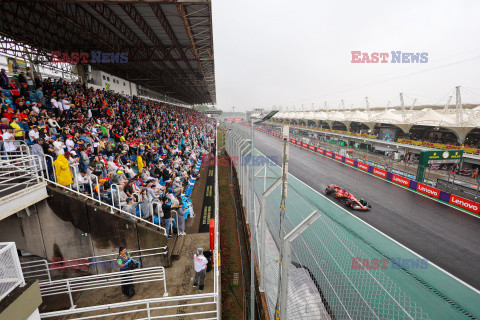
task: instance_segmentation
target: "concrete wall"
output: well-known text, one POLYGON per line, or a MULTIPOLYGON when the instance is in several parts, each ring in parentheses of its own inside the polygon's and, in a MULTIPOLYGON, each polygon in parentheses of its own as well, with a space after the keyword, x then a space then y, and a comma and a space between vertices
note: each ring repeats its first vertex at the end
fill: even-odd
MULTIPOLYGON (((64 259, 73 259, 114 253, 118 251, 118 246, 126 246, 129 251, 167 246, 167 238, 159 232, 149 227, 138 225, 116 214, 112 214, 95 203, 73 195, 68 195, 62 190, 48 186, 49 198, 36 204, 37 213, 25 218, 14 215, 0 221, 0 241, 14 241, 19 249, 23 250, 52 261, 52 257, 60 257, 64 259)), ((165 263, 163 258, 158 258, 154 261, 150 258, 144 266, 161 265, 165 263)))
POLYGON ((121 93, 126 94, 131 96, 133 95, 137 95, 137 86, 133 83, 123 79, 104 72, 99 70, 92 70, 91 74, 91 78, 95 81, 95 85, 88 85, 96 88, 106 89, 106 84, 110 84, 110 90, 111 90, 117 93, 121 93))

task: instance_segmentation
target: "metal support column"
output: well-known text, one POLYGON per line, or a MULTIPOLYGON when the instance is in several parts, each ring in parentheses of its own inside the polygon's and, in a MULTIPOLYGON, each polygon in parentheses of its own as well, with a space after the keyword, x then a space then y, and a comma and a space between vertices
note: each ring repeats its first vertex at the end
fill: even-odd
POLYGON ((287 319, 288 288, 288 284, 289 272, 291 261, 291 243, 304 231, 314 222, 320 217, 320 213, 313 211, 309 216, 296 227, 288 234, 284 237, 283 256, 283 261, 280 266, 281 270, 281 276, 280 280, 281 284, 281 290, 279 294, 280 308, 276 310, 276 319, 287 319))

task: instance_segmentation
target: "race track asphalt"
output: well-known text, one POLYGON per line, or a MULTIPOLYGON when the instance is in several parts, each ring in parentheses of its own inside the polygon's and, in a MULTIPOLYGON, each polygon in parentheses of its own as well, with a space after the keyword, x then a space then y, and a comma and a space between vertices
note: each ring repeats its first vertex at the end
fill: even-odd
MULTIPOLYGON (((441 203, 377 178, 328 158, 321 156, 302 148, 290 144, 289 172, 302 181, 319 192, 324 193, 325 187, 329 184, 337 184, 360 198, 364 198, 372 207, 370 212, 350 211, 355 215, 392 238, 475 288, 480 289, 480 219, 441 203)), ((282 143, 279 139, 257 131, 255 138, 255 147, 278 164, 280 157, 282 143)))

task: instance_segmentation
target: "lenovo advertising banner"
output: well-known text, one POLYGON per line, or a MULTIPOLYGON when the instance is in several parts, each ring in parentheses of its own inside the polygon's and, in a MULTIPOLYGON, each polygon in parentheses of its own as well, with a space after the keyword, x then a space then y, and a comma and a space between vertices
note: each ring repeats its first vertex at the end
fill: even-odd
POLYGON ((410 179, 394 174, 392 176, 392 182, 394 182, 403 186, 408 187, 409 187, 410 183, 410 179))
POLYGON ((417 186, 417 191, 421 192, 422 193, 438 199, 440 195, 440 190, 437 189, 426 185, 421 183, 418 183, 417 186))
POLYGON ((467 210, 476 214, 480 214, 480 204, 474 202, 469 200, 452 194, 450 197, 449 203, 467 210))
POLYGON ((373 170, 373 174, 381 177, 385 179, 387 178, 387 171, 377 168, 374 167, 373 170))
POLYGON ((369 171, 369 165, 359 162, 358 161, 357 166, 358 168, 367 172, 369 171))
POLYGON ((350 164, 348 165, 354 166, 355 162, 354 160, 349 158, 345 158, 345 163, 350 164))

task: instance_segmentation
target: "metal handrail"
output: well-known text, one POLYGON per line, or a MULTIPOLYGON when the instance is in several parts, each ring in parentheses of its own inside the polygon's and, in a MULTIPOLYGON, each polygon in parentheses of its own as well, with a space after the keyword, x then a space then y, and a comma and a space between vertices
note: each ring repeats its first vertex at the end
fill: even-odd
POLYGON ((166 229, 162 227, 154 224, 147 220, 140 217, 138 217, 127 212, 121 209, 115 207, 111 205, 100 200, 100 201, 91 196, 75 191, 75 190, 59 184, 55 182, 49 180, 48 182, 55 185, 56 186, 72 191, 78 195, 86 198, 99 203, 104 206, 108 207, 112 212, 116 210, 125 215, 130 216, 136 219, 140 219, 146 223, 160 229, 160 231, 164 230, 163 231, 166 236, 166 229))
MULTIPOLYGON (((48 179, 44 179, 45 181, 73 192, 81 196, 97 202, 100 204, 108 207, 112 214, 116 210, 126 215, 131 216, 136 219, 140 219, 148 224, 152 225, 157 228, 161 228, 166 236, 166 230, 162 227, 153 223, 148 220, 141 218, 143 217, 138 217, 127 212, 121 209, 109 204, 102 201, 100 195, 100 187, 97 188, 97 193, 98 199, 95 198, 94 193, 94 189, 91 179, 89 179, 90 193, 92 194, 87 195, 76 190, 72 187, 62 185, 57 183, 55 171, 53 169, 55 182, 48 179)), ((98 177, 94 175, 89 176, 94 178, 96 181, 96 185, 100 186, 99 185, 98 177)), ((49 157, 53 160, 53 156, 46 155, 44 158, 49 157)), ((45 166, 48 170, 45 158, 45 166)), ((53 162, 52 160, 52 166, 53 162)), ((113 200, 112 203, 113 205, 113 200)))
POLYGON ((122 204, 121 205, 120 190, 120 186, 117 184, 113 184, 111 185, 112 191, 112 202, 115 206, 114 196, 113 193, 113 189, 115 188, 118 201, 118 205, 121 210, 122 204))
POLYGON ((40 290, 42 297, 65 294, 69 296, 71 307, 75 309, 72 293, 77 292, 107 288, 112 287, 117 287, 127 281, 132 284, 144 283, 158 281, 163 281, 164 291, 164 296, 168 296, 167 286, 166 285, 166 276, 164 267, 151 267, 132 270, 120 271, 111 273, 71 278, 40 283, 40 290))
POLYGON ((38 156, 34 155, 22 155, 20 154, 12 155, 5 152, 0 152, 0 168, 5 170, 0 171, 0 186, 2 191, 10 190, 21 186, 28 187, 31 185, 40 183, 43 179, 43 174, 38 156))
MULTIPOLYGON (((38 260, 22 262, 20 263, 22 267, 22 271, 25 279, 32 278, 37 278, 38 276, 27 275, 30 274, 34 273, 36 274, 41 273, 45 273, 48 278, 48 281, 51 281, 51 278, 50 269, 48 265, 48 261, 43 259, 44 260, 38 260), (31 271, 27 271, 26 269, 37 268, 39 267, 45 267, 44 269, 31 271)), ((44 275, 40 275, 41 278, 44 275)))
MULTIPOLYGON (((221 319, 214 315, 217 311, 197 311, 199 306, 203 306, 217 304, 217 294, 213 293, 202 293, 204 294, 185 295, 159 298, 155 298, 117 303, 59 311, 44 313, 40 314, 41 319, 48 319, 65 315, 76 316, 76 318, 68 317, 73 320, 88 319, 98 319, 102 318, 107 319, 113 316, 125 315, 142 313, 148 317, 138 315, 138 318, 134 318, 134 314, 130 316, 129 319, 148 319, 152 312, 156 310, 165 310, 172 309, 172 314, 165 316, 170 318, 177 317, 188 317, 201 316, 201 319, 208 320, 221 319), (196 309, 192 312, 178 313, 177 310, 182 307, 192 307, 196 309), (98 312, 101 314, 93 315, 89 315, 85 317, 86 313, 98 312), (155 306, 158 304, 165 304, 161 306, 155 306), (212 318, 207 315, 212 313, 212 318), (200 302, 206 300, 206 302, 200 302), (104 312, 108 310, 109 312, 104 312)), ((159 316, 149 318, 158 320, 159 316)))
MULTIPOLYGON (((25 278, 32 278, 47 277, 50 279, 47 281, 51 281, 51 271, 60 269, 53 265, 64 263, 65 261, 69 262, 70 261, 81 262, 82 266, 92 266, 106 263, 116 261, 116 257, 118 256, 118 253, 112 253, 110 254, 101 255, 72 259, 68 260, 56 261, 49 262, 43 259, 41 260, 37 260, 21 262, 23 274, 31 274, 46 273, 39 276, 25 276, 25 278), (28 271, 28 269, 38 268, 42 267, 44 268, 40 270, 28 271), (100 260, 106 257, 113 257, 109 259, 100 260)), ((164 255, 168 254, 167 245, 163 247, 145 249, 130 251, 130 256, 133 258, 144 258, 153 256, 164 255), (156 250, 164 250, 163 252, 153 253, 147 253, 156 250)), ((41 282, 47 280, 39 280, 41 282)))

